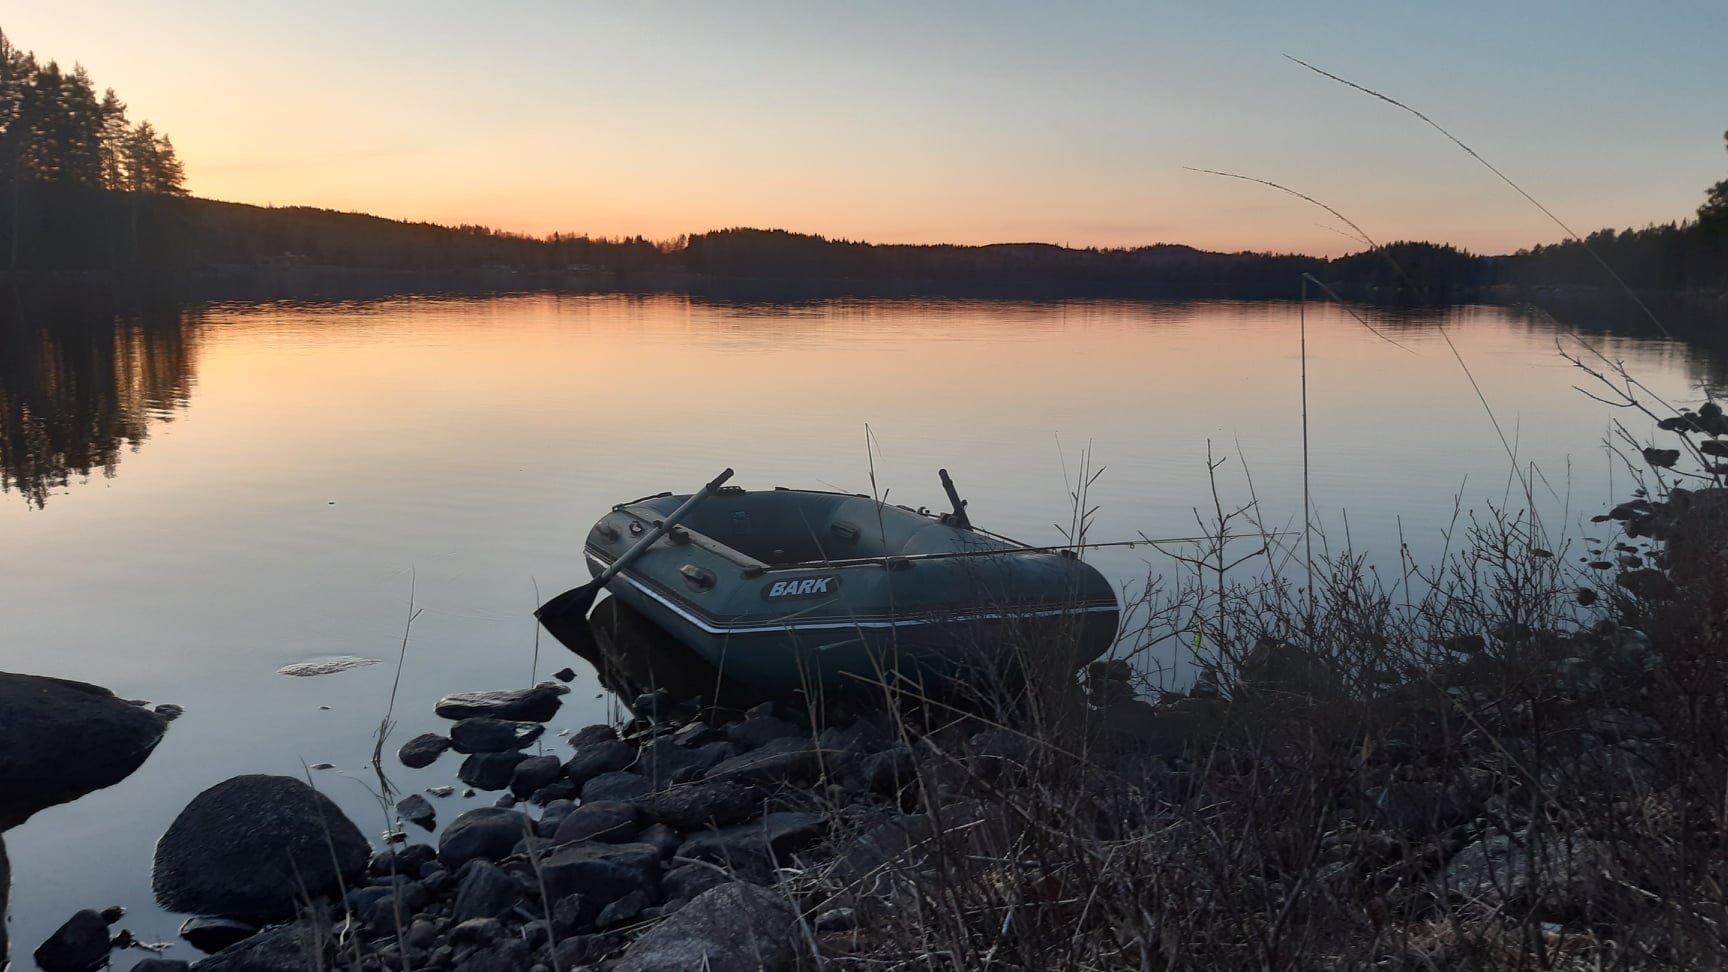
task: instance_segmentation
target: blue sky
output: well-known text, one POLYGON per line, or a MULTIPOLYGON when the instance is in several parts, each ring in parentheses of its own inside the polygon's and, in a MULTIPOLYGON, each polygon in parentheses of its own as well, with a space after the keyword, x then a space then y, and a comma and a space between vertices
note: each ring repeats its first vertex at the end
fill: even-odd
POLYGON ((1220 169, 1278 182, 1337 207, 1379 241, 1420 237, 1495 253, 1559 238, 1559 229, 1419 119, 1291 64, 1294 55, 1419 108, 1485 156, 1581 232, 1687 218, 1728 167, 1728 3, 1279 3, 1230 0, 1208 3, 342 3, 314 0, 278 7, 182 0, 155 4, 38 4, 0 16, 0 30, 39 56, 80 63, 176 141, 195 194, 245 202, 315 205, 442 222, 475 222, 523 231, 666 237, 723 226, 756 225, 891 242, 1032 240, 1106 246, 1179 241, 1211 248, 1341 253, 1357 247, 1323 211, 1263 187, 1197 174, 1184 167, 1220 169))

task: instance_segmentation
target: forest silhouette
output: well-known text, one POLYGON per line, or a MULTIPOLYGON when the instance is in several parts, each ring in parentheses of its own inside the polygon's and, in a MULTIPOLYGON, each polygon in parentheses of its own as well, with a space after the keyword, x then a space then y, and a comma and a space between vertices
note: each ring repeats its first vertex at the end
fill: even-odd
POLYGON ((1610 284, 1603 262, 1632 288, 1661 291, 1728 290, 1728 178, 1708 189, 1696 219, 1619 231, 1609 230, 1504 256, 1472 254, 1442 243, 1398 242, 1336 259, 1257 252, 1216 253, 1169 243, 1123 248, 1074 248, 1036 243, 1008 243, 983 246, 880 244, 740 226, 659 241, 559 233, 539 237, 478 225, 445 226, 303 207, 263 207, 189 197, 172 141, 146 121, 130 122, 126 105, 110 87, 100 98, 81 65, 68 72, 15 46, 0 31, 0 266, 9 278, 140 279, 173 282, 187 295, 299 296, 308 279, 337 293, 433 289, 512 290, 554 288, 686 291, 717 296, 940 295, 991 297, 1178 296, 1289 297, 1299 292, 1304 274, 1324 281, 1345 297, 1431 302, 1482 298, 1488 287, 1593 287, 1610 284))

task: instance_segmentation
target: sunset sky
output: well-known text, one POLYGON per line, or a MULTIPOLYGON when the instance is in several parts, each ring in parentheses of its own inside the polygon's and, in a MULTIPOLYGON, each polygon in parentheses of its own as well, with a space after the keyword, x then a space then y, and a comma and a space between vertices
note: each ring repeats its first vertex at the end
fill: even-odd
POLYGON ((1375 0, 1071 3, 849 2, 610 3, 303 0, 294 4, 164 1, 7 4, 0 30, 37 57, 79 64, 175 141, 194 195, 249 203, 309 205, 444 223, 479 223, 523 232, 664 237, 740 224, 883 242, 1041 242, 1109 246, 1157 243, 1334 254, 1360 249, 1323 210, 1263 187, 1185 169, 1222 169, 1284 184, 1342 211, 1378 241, 1428 239, 1496 253, 1560 238, 1559 228, 1421 120, 1291 63, 1293 55, 1420 109, 1487 158, 1579 232, 1688 218, 1728 167, 1728 1, 1531 0, 1416 4, 1375 0))

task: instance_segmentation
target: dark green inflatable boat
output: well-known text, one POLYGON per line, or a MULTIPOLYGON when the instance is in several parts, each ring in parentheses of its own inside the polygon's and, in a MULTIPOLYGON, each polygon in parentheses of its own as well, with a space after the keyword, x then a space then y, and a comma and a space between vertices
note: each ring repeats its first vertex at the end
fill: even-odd
POLYGON ((596 522, 585 543, 585 557, 596 578, 677 510, 683 518, 623 566, 605 585, 612 595, 649 618, 732 680, 773 692, 855 689, 892 681, 968 680, 1031 672, 1069 674, 1111 649, 1117 633, 1118 603, 1110 582, 1068 550, 1032 548, 971 526, 944 472, 956 512, 940 515, 879 502, 868 496, 778 488, 764 492, 722 487, 685 509, 689 496, 664 494, 620 505, 596 522))

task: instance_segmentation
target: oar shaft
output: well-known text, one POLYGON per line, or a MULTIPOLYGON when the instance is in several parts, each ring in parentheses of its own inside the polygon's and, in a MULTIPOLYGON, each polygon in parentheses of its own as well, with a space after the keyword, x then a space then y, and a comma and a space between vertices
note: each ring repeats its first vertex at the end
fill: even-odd
POLYGON ((622 554, 596 578, 595 586, 603 586, 621 570, 643 554, 682 519, 700 502, 719 489, 734 473, 729 467, 659 521, 657 525, 622 554))

